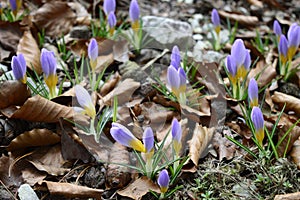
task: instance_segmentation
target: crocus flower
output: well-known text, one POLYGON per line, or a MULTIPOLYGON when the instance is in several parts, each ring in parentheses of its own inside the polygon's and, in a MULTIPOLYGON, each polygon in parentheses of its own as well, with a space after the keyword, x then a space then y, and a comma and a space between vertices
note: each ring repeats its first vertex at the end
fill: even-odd
POLYGON ((280 36, 279 44, 278 49, 279 47, 280 58, 282 63, 284 64, 286 63, 288 58, 287 59, 288 49, 288 42, 285 36, 283 35, 280 36))
POLYGON ((171 66, 168 67, 167 74, 167 80, 168 84, 171 88, 172 91, 182 104, 183 103, 185 102, 184 98, 181 98, 185 95, 186 87, 186 75, 183 69, 180 67, 177 69, 171 65, 171 66))
POLYGON ((145 147, 140 140, 139 140, 124 126, 118 123, 113 122, 112 124, 112 128, 110 130, 111 136, 119 143, 125 146, 130 147, 138 151, 142 152, 146 152, 146 148, 145 147))
POLYGON ((253 109, 254 106, 258 106, 258 86, 256 80, 253 78, 251 78, 249 82, 248 89, 248 96, 250 101, 250 105, 253 109))
POLYGON ((107 17, 110 12, 115 12, 116 6, 116 1, 114 0, 104 0, 103 7, 104 12, 106 15, 107 17))
POLYGON ((87 115, 93 119, 95 118, 96 114, 95 107, 92 101, 92 99, 90 95, 87 90, 80 85, 76 85, 74 88, 76 97, 78 102, 81 107, 74 107, 75 111, 82 113, 87 115))
POLYGON ((282 32, 281 26, 280 25, 278 21, 276 20, 274 20, 273 25, 273 30, 277 37, 278 38, 281 36, 282 32))
POLYGON ((291 61, 293 56, 294 56, 297 50, 300 43, 300 27, 295 23, 291 25, 288 31, 288 35, 287 33, 288 39, 288 56, 287 54, 288 60, 290 60, 291 61))
POLYGON ((171 130, 173 141, 173 145, 176 155, 178 156, 180 152, 182 145, 181 143, 182 131, 181 127, 177 119, 175 117, 172 122, 171 130))
POLYGON ((129 15, 131 20, 132 28, 133 30, 137 31, 140 27, 139 21, 140 11, 139 6, 137 0, 131 0, 129 11, 129 15))
POLYGON ((232 46, 231 51, 231 58, 230 60, 232 65, 236 65, 237 69, 237 78, 241 80, 242 80, 245 78, 250 67, 251 61, 250 53, 248 49, 246 49, 242 40, 241 39, 237 39, 232 46))
POLYGON ((17 9, 17 4, 16 0, 9 0, 10 6, 12 11, 18 10, 17 9))
POLYGON ((43 48, 41 54, 40 60, 43 72, 44 72, 44 76, 45 82, 49 89, 50 94, 50 98, 52 98, 56 96, 56 86, 58 79, 56 72, 56 65, 57 65, 55 57, 53 52, 43 48))
POLYGON ((253 107, 251 114, 251 119, 253 123, 255 130, 255 136, 260 145, 262 146, 262 142, 264 138, 264 120, 263 115, 259 107, 253 107))
POLYGON ((143 135, 143 142, 146 149, 147 154, 148 153, 152 151, 154 146, 154 137, 152 129, 149 127, 147 127, 144 132, 143 135))
POLYGON ((26 74, 26 62, 24 57, 23 54, 18 54, 20 55, 14 56, 13 55, 12 60, 11 65, 13 73, 15 78, 25 84, 26 84, 27 77, 26 74))
POLYGON ((177 69, 180 67, 181 58, 180 53, 178 46, 175 45, 172 50, 171 59, 171 65, 177 69))
POLYGON ((90 64, 93 72, 94 73, 97 63, 98 51, 98 45, 96 39, 92 38, 90 41, 89 45, 88 46, 88 56, 90 60, 90 64))
POLYGON ((115 28, 117 22, 116 17, 114 13, 115 12, 110 12, 108 16, 108 22, 110 35, 112 36, 114 32, 115 28))
POLYGON ((160 187, 160 189, 162 193, 166 193, 168 189, 170 180, 168 173, 166 169, 162 170, 159 174, 158 180, 158 184, 160 187))
POLYGON ((218 35, 221 29, 220 24, 220 18, 217 10, 215 9, 212 10, 211 20, 214 26, 216 32, 218 35))
POLYGON ((233 85, 236 85, 237 81, 237 75, 236 77, 237 71, 237 67, 234 61, 232 61, 232 57, 233 56, 229 55, 226 57, 226 61, 225 63, 227 70, 229 73, 228 75, 230 80, 233 85))

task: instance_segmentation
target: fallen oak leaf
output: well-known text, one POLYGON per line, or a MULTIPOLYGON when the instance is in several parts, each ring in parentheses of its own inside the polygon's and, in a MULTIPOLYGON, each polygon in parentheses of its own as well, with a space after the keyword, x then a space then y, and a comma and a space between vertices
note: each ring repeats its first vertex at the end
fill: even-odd
POLYGON ((226 18, 227 18, 233 21, 237 21, 240 24, 242 24, 246 26, 254 26, 258 24, 259 22, 258 18, 255 16, 247 16, 239 14, 232 13, 226 12, 222 10, 219 10, 218 12, 221 17, 226 18))
POLYGON ((292 147, 292 149, 290 153, 290 155, 292 158, 292 159, 297 166, 299 170, 300 168, 300 138, 297 138, 299 139, 295 141, 292 147))

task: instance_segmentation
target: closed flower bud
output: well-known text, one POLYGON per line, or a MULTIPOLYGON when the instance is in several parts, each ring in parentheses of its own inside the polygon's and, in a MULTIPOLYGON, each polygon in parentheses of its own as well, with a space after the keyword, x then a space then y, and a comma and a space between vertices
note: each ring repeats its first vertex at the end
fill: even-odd
POLYGON ((85 89, 80 85, 76 85, 74 89, 75 89, 75 91, 76 97, 78 102, 81 107, 82 108, 76 107, 74 108, 76 111, 87 115, 93 119, 95 118, 96 114, 95 106, 94 105, 92 101, 92 99, 90 95, 86 89, 85 89))
POLYGON ((250 105, 251 107, 258 106, 258 86, 256 80, 253 78, 251 78, 249 82, 248 89, 248 96, 250 101, 250 105))
POLYGON ((20 81, 25 84, 26 82, 27 77, 26 74, 26 62, 24 57, 23 54, 18 54, 20 55, 14 56, 13 55, 12 60, 11 65, 12 69, 15 79, 19 80, 20 81))
POLYGON ((159 187, 160 185, 160 189, 162 193, 166 193, 168 189, 170 180, 168 173, 169 172, 165 169, 163 170, 159 173, 158 182, 159 187))
POLYGON ((251 119, 255 129, 255 136, 259 144, 262 146, 262 142, 264 138, 264 120, 263 115, 259 107, 253 107, 251 114, 251 119))

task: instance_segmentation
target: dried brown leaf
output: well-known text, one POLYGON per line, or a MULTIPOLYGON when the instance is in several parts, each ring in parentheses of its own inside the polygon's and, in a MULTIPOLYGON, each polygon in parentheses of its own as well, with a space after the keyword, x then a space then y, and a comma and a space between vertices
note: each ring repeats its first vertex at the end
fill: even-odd
POLYGON ((247 16, 239 14, 232 13, 226 12, 222 10, 217 11, 219 12, 220 16, 224 18, 228 18, 233 21, 237 21, 240 25, 241 24, 248 26, 256 26, 259 22, 258 18, 255 16, 247 16))
POLYGON ((28 85, 23 84, 19 81, 14 80, 11 80, 7 81, 0 83, 0 109, 6 108, 13 105, 22 105, 30 96, 30 91, 27 86, 28 85))
POLYGON ((44 122, 51 123, 58 122, 59 118, 63 118, 72 119, 76 121, 78 123, 87 123, 87 117, 77 114, 72 107, 69 107, 58 104, 53 102, 38 95, 35 96, 30 98, 24 103, 24 105, 19 108, 15 107, 11 107, 4 109, 1 110, 3 114, 10 118, 24 119, 25 120, 39 122, 44 122))
POLYGON ((100 95, 103 96, 104 96, 110 92, 112 90, 113 90, 119 81, 121 77, 117 72, 111 79, 105 82, 100 91, 100 95))
POLYGON ((86 163, 91 160, 91 156, 90 154, 84 146, 84 145, 81 139, 72 128, 67 125, 68 124, 64 125, 61 122, 61 144, 62 150, 61 148, 63 158, 67 160, 80 159, 84 162, 86 163))
POLYGON ((300 192, 294 192, 296 193, 292 193, 286 194, 276 195, 274 198, 274 200, 293 200, 300 199, 300 192))
POLYGON ((227 139, 227 138, 222 135, 224 134, 217 131, 214 133, 213 142, 212 140, 214 148, 216 149, 219 155, 219 160, 226 158, 226 160, 229 160, 233 158, 236 151, 236 145, 227 139))
POLYGON ((22 37, 19 42, 17 49, 17 54, 18 54, 22 53, 24 56, 28 67, 33 70, 33 69, 39 74, 43 73, 42 72, 42 70, 40 60, 40 50, 38 45, 36 41, 33 37, 30 31, 25 31, 22 37))
POLYGON ((126 165, 130 165, 130 161, 129 152, 128 152, 126 147, 116 142, 113 146, 110 153, 109 162, 108 168, 106 174, 106 186, 109 188, 122 188, 127 185, 130 181, 131 180, 130 171, 127 167, 117 164, 116 163, 124 164, 126 165))
POLYGON ((109 105, 113 105, 113 100, 115 96, 118 97, 118 104, 121 105, 124 103, 128 102, 131 98, 131 97, 135 90, 139 88, 140 87, 140 83, 135 81, 132 79, 125 79, 125 80, 118 84, 118 86, 104 97, 102 98, 104 99, 100 99, 100 103, 99 104, 103 106, 104 104, 109 105))
POLYGON ((203 155, 209 144, 212 138, 214 129, 212 128, 203 127, 202 125, 196 124, 193 134, 193 136, 191 140, 189 142, 189 155, 192 162, 193 162, 197 167, 199 158, 206 156, 204 155, 203 155))
POLYGON ((39 171, 33 166, 31 164, 31 167, 27 167, 24 169, 22 169, 21 174, 22 172, 22 177, 26 183, 27 183, 32 186, 33 186, 37 183, 44 180, 47 176, 47 173, 39 171))
POLYGON ((6 187, 14 186, 19 186, 24 181, 22 176, 21 175, 21 170, 18 170, 17 166, 12 169, 10 175, 9 173, 9 169, 12 164, 14 161, 10 154, 7 158, 7 156, 1 156, 0 159, 0 179, 6 187))
POLYGON ((39 170, 43 172, 46 172, 51 175, 55 176, 62 175, 70 171, 70 169, 69 168, 65 168, 64 165, 66 162, 63 158, 61 154, 61 149, 60 144, 56 144, 58 145, 40 148, 33 153, 28 159, 28 161, 32 164, 39 170))
POLYGON ((6 50, 13 51, 15 52, 17 50, 17 46, 21 37, 22 37, 23 32, 18 21, 14 22, 12 22, 2 21, 1 19, 0 24, 0 49, 0 57, 4 56, 2 55, 1 55, 3 52, 2 53, 2 48, 6 50))
POLYGON ((300 115, 300 100, 297 98, 290 95, 285 94, 280 92, 274 92, 274 95, 272 95, 272 101, 276 104, 281 108, 286 104, 285 110, 288 111, 294 111, 299 117, 300 115))
POLYGON ((55 133, 47 129, 33 129, 33 130, 25 132, 22 134, 18 136, 13 140, 11 142, 7 148, 8 151, 13 151, 24 148, 29 147, 43 146, 52 145, 60 142, 60 136, 59 136, 55 133))
POLYGON ((263 3, 261 1, 257 0, 248 0, 249 3, 260 8, 263 8, 263 3))
POLYGON ((46 186, 51 194, 54 195, 60 195, 69 198, 82 198, 86 199, 91 198, 101 199, 101 196, 104 191, 101 189, 95 189, 83 186, 81 186, 69 183, 65 183, 48 181, 44 181, 40 184, 46 184, 46 186))
POLYGON ((249 81, 252 78, 256 77, 259 73, 260 74, 258 79, 257 82, 260 87, 268 84, 275 78, 277 74, 275 68, 271 65, 267 65, 265 61, 264 60, 260 60, 256 65, 256 67, 250 70, 248 77, 249 81))
POLYGON ((160 193, 160 189, 159 188, 153 181, 148 178, 144 176, 136 180, 127 187, 125 189, 118 191, 118 194, 122 196, 128 197, 133 199, 138 200, 140 199, 149 192, 149 190, 153 191, 157 193, 160 193))
POLYGON ((295 164, 297 165, 298 169, 300 169, 300 138, 297 138, 299 139, 295 141, 292 147, 292 149, 290 153, 290 155, 292 158, 295 164))
POLYGON ((41 7, 34 13, 33 14, 33 23, 41 30, 39 31, 45 30, 45 34, 55 38, 60 36, 69 32, 76 21, 76 15, 68 4, 67 2, 57 1, 52 1, 46 3, 41 7))

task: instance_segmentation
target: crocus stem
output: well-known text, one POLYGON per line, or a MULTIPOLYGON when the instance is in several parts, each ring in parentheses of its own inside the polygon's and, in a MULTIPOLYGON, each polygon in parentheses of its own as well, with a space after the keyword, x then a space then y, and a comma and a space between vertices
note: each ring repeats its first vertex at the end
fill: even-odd
POLYGON ((291 60, 288 60, 287 64, 284 69, 284 75, 283 73, 284 77, 284 81, 287 81, 290 75, 289 70, 291 66, 291 60))
POLYGON ((49 98, 51 99, 55 97, 56 97, 56 87, 55 86, 53 87, 49 87, 49 98))
POLYGON ((218 33, 217 32, 216 36, 215 50, 217 50, 217 51, 221 49, 220 42, 220 37, 218 33))
POLYGON ((165 195, 165 193, 161 193, 159 199, 164 199, 165 195))
POLYGON ((92 81, 91 85, 92 91, 95 91, 96 90, 95 86, 96 88, 96 75, 95 71, 92 71, 92 81))
POLYGON ((147 177, 151 179, 152 169, 152 158, 147 158, 146 163, 146 167, 145 165, 146 169, 147 177))
POLYGON ((236 84, 237 83, 232 83, 232 84, 233 98, 237 98, 237 88, 238 88, 236 84))
POLYGON ((176 160, 178 161, 175 161, 173 164, 173 169, 175 173, 179 165, 179 160, 176 159, 180 158, 179 157, 179 156, 180 155, 176 154, 175 153, 174 160, 176 160))
POLYGON ((95 135, 96 131, 94 127, 94 120, 96 119, 92 118, 90 122, 90 134, 95 135))

